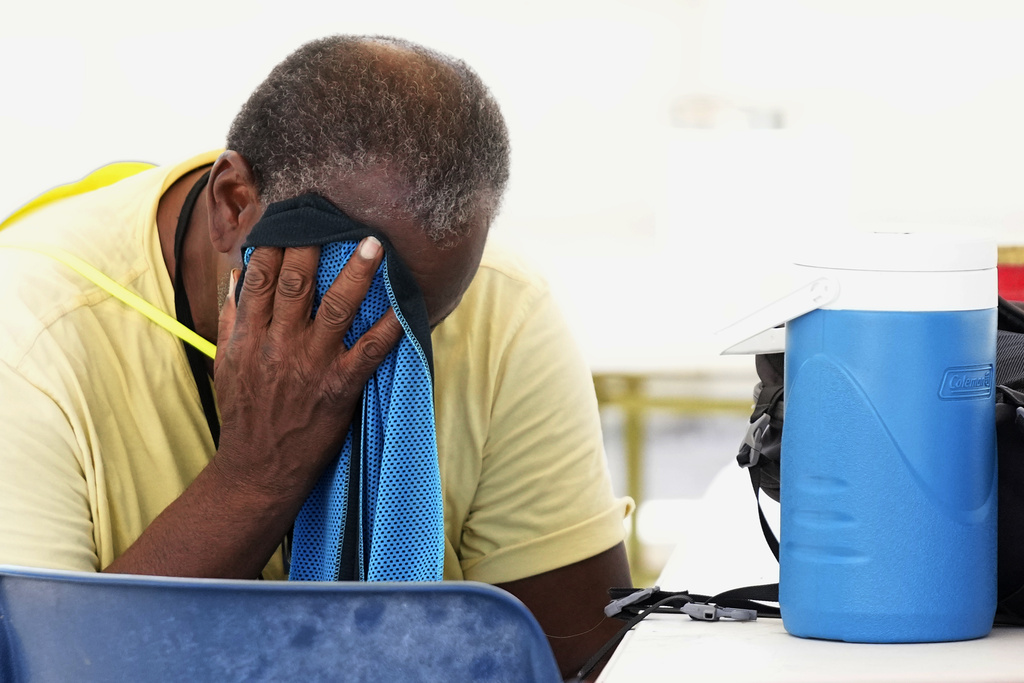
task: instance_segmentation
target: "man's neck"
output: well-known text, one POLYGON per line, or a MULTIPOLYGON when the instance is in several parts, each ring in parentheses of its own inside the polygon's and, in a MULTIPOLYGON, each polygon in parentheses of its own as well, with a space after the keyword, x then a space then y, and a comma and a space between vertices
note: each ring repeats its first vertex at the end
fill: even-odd
POLYGON ((175 282, 176 261, 174 251, 175 237, 181 212, 187 195, 197 181, 208 169, 200 168, 185 175, 178 180, 164 193, 159 202, 157 213, 157 226, 163 258, 174 287, 183 286, 188 298, 196 332, 210 341, 216 341, 218 314, 216 297, 217 287, 217 278, 214 254, 209 238, 207 200, 208 188, 204 188, 195 204, 187 226, 181 250, 182 282, 175 282))

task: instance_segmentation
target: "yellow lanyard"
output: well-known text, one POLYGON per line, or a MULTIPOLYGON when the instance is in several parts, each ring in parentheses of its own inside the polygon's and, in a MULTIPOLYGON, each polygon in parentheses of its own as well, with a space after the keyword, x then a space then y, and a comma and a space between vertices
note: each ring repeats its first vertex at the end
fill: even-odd
MULTIPOLYGON (((0 248, 20 249, 46 255, 64 264, 130 307, 138 311, 164 329, 197 349, 211 359, 216 356, 216 346, 152 304, 113 280, 86 262, 61 249, 45 245, 28 245, 0 244, 0 248)), ((0 224, 0 230, 27 214, 45 205, 62 198, 90 191, 107 185, 152 167, 153 165, 135 162, 121 162, 102 167, 77 182, 59 186, 39 196, 17 210, 0 224)))
POLYGON ((46 255, 66 265, 113 296, 139 312, 164 329, 197 349, 211 359, 215 358, 216 346, 152 304, 110 278, 89 264, 64 250, 44 245, 35 246, 23 245, 0 245, 0 248, 20 249, 46 255))

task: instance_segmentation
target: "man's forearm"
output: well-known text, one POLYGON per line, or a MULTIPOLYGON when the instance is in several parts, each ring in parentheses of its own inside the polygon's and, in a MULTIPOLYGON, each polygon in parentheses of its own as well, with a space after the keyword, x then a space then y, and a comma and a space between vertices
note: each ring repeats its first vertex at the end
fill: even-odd
POLYGON ((164 510, 126 552, 103 570, 107 572, 171 576, 221 578, 254 578, 259 575, 291 526, 304 500, 303 493, 275 496, 240 485, 226 477, 213 462, 195 480, 182 495, 164 510))

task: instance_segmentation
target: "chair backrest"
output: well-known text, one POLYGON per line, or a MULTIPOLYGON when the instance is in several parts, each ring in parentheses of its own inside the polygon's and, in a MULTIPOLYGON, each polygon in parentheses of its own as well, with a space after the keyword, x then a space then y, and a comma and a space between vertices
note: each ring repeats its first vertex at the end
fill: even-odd
POLYGON ((545 635, 524 605, 507 593, 489 585, 472 582, 412 583, 331 583, 218 580, 128 576, 0 566, 0 681, 288 681, 561 681, 545 635))

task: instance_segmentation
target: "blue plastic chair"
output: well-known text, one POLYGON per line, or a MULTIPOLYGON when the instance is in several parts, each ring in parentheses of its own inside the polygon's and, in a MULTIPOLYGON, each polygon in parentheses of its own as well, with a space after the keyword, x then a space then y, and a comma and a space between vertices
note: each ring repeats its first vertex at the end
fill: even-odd
POLYGON ((317 681, 518 681, 561 682, 550 647, 537 622, 521 602, 499 588, 475 582, 410 583, 318 583, 191 579, 101 574, 0 566, 0 681, 153 681, 295 681, 306 683, 317 681))

